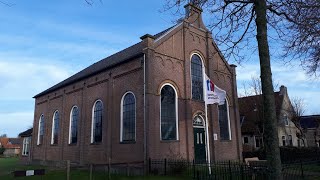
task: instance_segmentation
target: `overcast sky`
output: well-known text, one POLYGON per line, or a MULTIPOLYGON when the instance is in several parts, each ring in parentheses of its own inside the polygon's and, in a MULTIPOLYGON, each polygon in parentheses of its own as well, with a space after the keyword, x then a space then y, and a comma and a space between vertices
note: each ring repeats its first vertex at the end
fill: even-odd
MULTIPOLYGON (((15 137, 21 132, 32 126, 34 109, 34 101, 33 96, 50 87, 99 60, 140 41, 140 37, 146 33, 154 34, 172 26, 178 17, 169 12, 162 12, 164 1, 141 0, 137 1, 128 0, 95 2, 92 6, 87 5, 84 0, 70 0, 66 1, 60 0, 51 1, 35 0, 22 1, 14 0, 1 0, 11 6, 0 3, 0 124, 0 134, 6 134, 11 137, 15 137)), ((303 98, 307 106, 307 114, 320 114, 320 94, 318 90, 320 86, 319 80, 310 79, 298 65, 298 62, 289 66, 280 61, 272 60, 273 76, 277 84, 287 86, 290 97, 298 96, 303 98)), ((255 54, 250 60, 243 63, 237 68, 238 90, 241 94, 243 82, 250 81, 252 76, 259 77, 259 66, 255 54)))

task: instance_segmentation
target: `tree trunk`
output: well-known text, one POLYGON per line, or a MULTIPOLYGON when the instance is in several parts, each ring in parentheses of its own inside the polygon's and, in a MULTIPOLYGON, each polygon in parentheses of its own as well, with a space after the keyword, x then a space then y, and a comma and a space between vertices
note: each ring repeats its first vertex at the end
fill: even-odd
POLYGON ((281 172, 281 164, 279 144, 278 136, 277 123, 275 104, 271 70, 269 49, 267 37, 267 26, 266 11, 267 9, 265 0, 254 0, 254 6, 256 14, 257 38, 260 62, 261 80, 263 98, 264 116, 264 129, 265 127, 264 137, 266 152, 267 160, 269 164, 270 169, 270 179, 277 180, 282 179, 281 172))

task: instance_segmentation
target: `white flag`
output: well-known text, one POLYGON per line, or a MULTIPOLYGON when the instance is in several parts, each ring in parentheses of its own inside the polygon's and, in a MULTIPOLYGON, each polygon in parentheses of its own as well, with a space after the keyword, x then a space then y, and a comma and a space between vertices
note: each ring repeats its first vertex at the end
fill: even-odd
POLYGON ((219 103, 217 104, 221 105, 225 103, 226 94, 226 91, 225 91, 221 89, 212 82, 206 74, 205 75, 205 81, 204 85, 205 93, 206 93, 205 100, 206 104, 212 104, 219 103))

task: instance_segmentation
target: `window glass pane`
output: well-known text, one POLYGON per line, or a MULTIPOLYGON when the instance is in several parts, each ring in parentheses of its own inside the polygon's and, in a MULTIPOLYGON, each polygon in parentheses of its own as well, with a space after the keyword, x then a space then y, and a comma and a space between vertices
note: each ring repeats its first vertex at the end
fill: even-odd
POLYGON ((40 118, 39 129, 39 137, 38 144, 42 144, 43 143, 44 131, 44 117, 42 114, 40 118))
POLYGON ((123 109, 122 111, 123 115, 122 136, 122 141, 135 141, 135 124, 136 118, 135 120, 136 115, 135 104, 135 98, 133 94, 131 93, 127 93, 129 94, 126 94, 123 100, 123 109))
POLYGON ((94 112, 94 116, 93 131, 94 139, 93 137, 93 142, 101 142, 102 140, 102 103, 101 101, 97 101, 95 105, 94 112))
POLYGON ((59 117, 60 119, 59 113, 57 110, 54 115, 53 126, 53 139, 52 143, 54 144, 58 144, 58 140, 59 128, 59 117))
POLYGON ((77 132, 78 126, 79 114, 78 107, 73 107, 72 112, 71 119, 72 117, 71 122, 71 135, 70 133, 71 137, 70 142, 73 143, 77 143, 77 132))
POLYGON ((201 100, 203 100, 203 80, 202 63, 200 57, 197 55, 193 55, 191 61, 191 67, 192 85, 192 99, 201 100))
POLYGON ((219 105, 218 107, 219 111, 219 118, 220 134, 220 139, 223 140, 230 140, 229 124, 227 105, 226 100, 225 103, 223 105, 219 105))
POLYGON ((177 139, 176 130, 176 100, 175 93, 174 89, 171 86, 167 85, 162 88, 161 93, 161 136, 162 140, 175 140, 177 139))

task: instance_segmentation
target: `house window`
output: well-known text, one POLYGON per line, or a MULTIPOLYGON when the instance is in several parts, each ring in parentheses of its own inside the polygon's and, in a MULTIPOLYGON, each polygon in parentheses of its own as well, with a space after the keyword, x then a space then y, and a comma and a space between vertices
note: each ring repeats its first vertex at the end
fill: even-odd
POLYGON ((287 115, 284 115, 283 117, 283 121, 285 125, 285 126, 289 126, 289 120, 287 115))
POLYGON ((258 148, 262 147, 263 146, 262 137, 258 136, 255 136, 255 147, 258 148))
POLYGON ((91 143, 95 143, 103 141, 102 140, 102 125, 103 109, 103 105, 101 101, 99 100, 97 100, 94 105, 93 107, 93 111, 92 126, 91 143))
POLYGON ((126 142, 135 141, 135 139, 136 133, 135 135, 136 127, 136 103, 134 94, 130 92, 128 92, 123 96, 121 104, 122 104, 121 119, 121 128, 120 141, 122 142, 126 142))
POLYGON ((44 133, 44 117, 43 113, 40 117, 39 121, 38 132, 38 138, 37 145, 41 145, 43 143, 44 133))
POLYGON ((244 140, 244 144, 248 144, 249 140, 248 141, 248 137, 244 137, 243 140, 244 140))
POLYGON ((193 54, 191 60, 191 64, 192 88, 192 99, 199 100, 203 100, 203 76, 202 63, 201 58, 197 55, 193 54))
POLYGON ((288 141, 289 145, 288 143, 289 146, 293 146, 293 144, 292 135, 288 135, 288 141))
POLYGON ((59 111, 55 111, 54 113, 53 120, 52 133, 51 144, 58 144, 58 140, 59 128, 59 120, 60 118, 59 111))
POLYGON ((161 140, 178 140, 177 113, 177 94, 173 86, 167 84, 162 87, 161 92, 161 107, 160 114, 161 112, 160 118, 161 116, 161 140))
POLYGON ((219 117, 220 135, 220 139, 223 140, 231 140, 230 129, 230 124, 228 112, 228 104, 226 99, 225 98, 225 103, 221 105, 218 105, 219 113, 219 117))
POLYGON ((282 145, 285 146, 286 146, 286 137, 284 136, 282 136, 282 145))
POLYGON ((29 155, 30 147, 30 145, 31 137, 27 137, 23 138, 23 144, 22 151, 22 155, 26 156, 29 155))
POLYGON ((73 144, 77 143, 78 127, 79 115, 79 111, 77 106, 74 106, 71 111, 70 118, 69 136, 69 144, 73 144))

